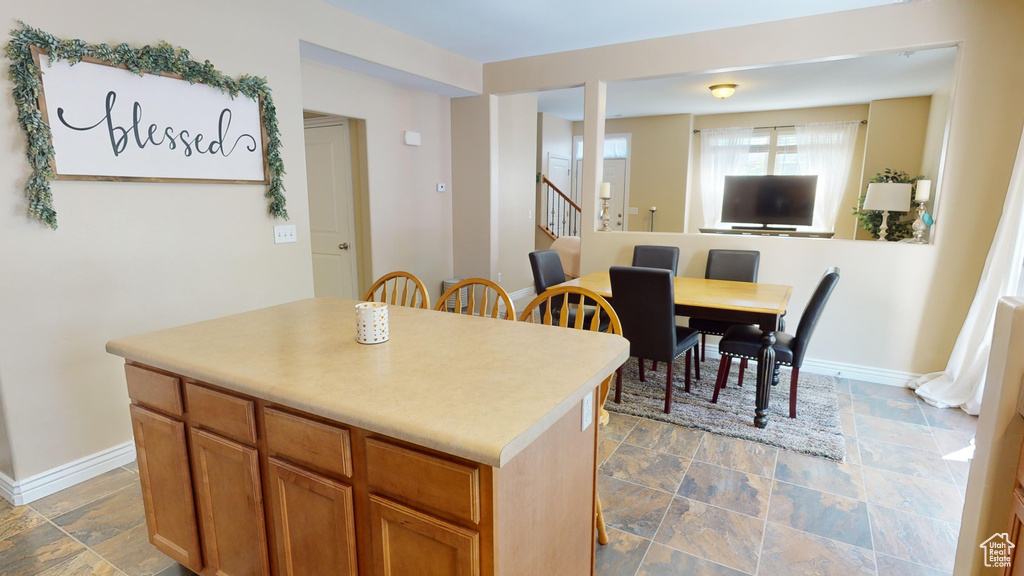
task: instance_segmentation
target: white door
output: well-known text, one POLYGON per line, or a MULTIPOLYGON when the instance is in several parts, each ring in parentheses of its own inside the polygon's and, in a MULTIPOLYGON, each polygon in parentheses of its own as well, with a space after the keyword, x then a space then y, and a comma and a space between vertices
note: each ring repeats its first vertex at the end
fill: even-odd
POLYGON ((349 146, 349 130, 347 122, 339 120, 337 125, 318 127, 305 128, 305 144, 314 286, 314 295, 318 297, 335 297, 358 300, 356 257, 354 243, 354 227, 352 211, 352 183, 349 146))
MULTIPOLYGON (((547 174, 548 179, 564 194, 571 197, 572 195, 570 188, 571 181, 570 176, 570 160, 568 157, 555 155, 549 153, 548 159, 547 174)), ((573 201, 578 203, 578 198, 572 197, 573 201)))
MULTIPOLYGON (((621 231, 625 229, 626 166, 627 160, 624 158, 604 159, 604 167, 603 182, 611 183, 611 197, 609 201, 610 215, 609 227, 613 230, 621 231)), ((579 188, 578 176, 582 170, 582 159, 577 159, 576 164, 576 170, 574 176, 577 180, 575 189, 579 188)), ((600 212, 603 204, 598 198, 598 224, 600 228, 600 212)))

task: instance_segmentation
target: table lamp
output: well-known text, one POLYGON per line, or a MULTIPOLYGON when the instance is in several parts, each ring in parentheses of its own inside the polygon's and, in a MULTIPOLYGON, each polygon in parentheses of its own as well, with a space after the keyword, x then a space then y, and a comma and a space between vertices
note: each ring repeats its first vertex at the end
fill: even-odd
POLYGON ((930 225, 931 219, 927 214, 925 204, 930 198, 931 180, 919 180, 916 184, 916 189, 915 200, 918 204, 917 209, 917 218, 912 225, 914 237, 905 241, 909 243, 922 244, 927 244, 927 241, 923 239, 923 234, 926 229, 930 225))
POLYGON ((883 211, 881 224, 879 231, 879 241, 886 241, 888 212, 892 211, 903 212, 909 211, 912 186, 910 183, 869 183, 863 206, 863 210, 883 211))

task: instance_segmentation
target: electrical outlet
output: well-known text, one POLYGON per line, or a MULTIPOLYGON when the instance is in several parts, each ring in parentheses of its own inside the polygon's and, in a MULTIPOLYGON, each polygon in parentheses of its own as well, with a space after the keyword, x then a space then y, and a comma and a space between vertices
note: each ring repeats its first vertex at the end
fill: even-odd
POLYGON ((581 431, 586 431, 593 422, 594 416, 594 393, 593 391, 583 398, 582 404, 582 408, 581 431))
POLYGON ((274 227, 274 238, 276 244, 289 243, 293 243, 297 242, 297 237, 296 225, 280 225, 274 227))
POLYGON ((497 280, 500 284, 502 277, 501 272, 498 272, 497 276, 497 280))

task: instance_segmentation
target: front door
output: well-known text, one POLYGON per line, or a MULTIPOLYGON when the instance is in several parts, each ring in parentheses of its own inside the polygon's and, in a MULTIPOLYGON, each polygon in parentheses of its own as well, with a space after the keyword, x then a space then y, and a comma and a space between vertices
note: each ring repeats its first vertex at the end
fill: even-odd
MULTIPOLYGON (((626 158, 606 158, 604 162, 603 182, 611 183, 611 198, 609 202, 610 217, 609 226, 612 230, 621 231, 625 229, 626 216, 625 205, 626 163, 626 158)), ((579 175, 582 170, 582 159, 577 159, 574 176, 574 190, 580 190, 579 175)), ((598 221, 598 227, 600 227, 600 213, 603 203, 599 198, 597 207, 598 221)))
POLYGON ((314 295, 318 297, 333 297, 357 299, 357 273, 353 231, 351 158, 349 148, 349 127, 346 121, 339 119, 330 126, 306 127, 305 132, 305 144, 314 286, 314 295))

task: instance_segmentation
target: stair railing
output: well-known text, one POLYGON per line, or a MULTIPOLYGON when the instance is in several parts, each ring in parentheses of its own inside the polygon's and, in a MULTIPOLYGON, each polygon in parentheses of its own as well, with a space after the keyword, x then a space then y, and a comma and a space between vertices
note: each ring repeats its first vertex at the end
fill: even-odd
POLYGON ((564 193, 544 175, 541 175, 541 180, 546 186, 544 214, 546 222, 539 225, 553 238, 564 236, 578 236, 582 209, 569 196, 564 193))

